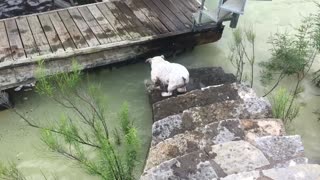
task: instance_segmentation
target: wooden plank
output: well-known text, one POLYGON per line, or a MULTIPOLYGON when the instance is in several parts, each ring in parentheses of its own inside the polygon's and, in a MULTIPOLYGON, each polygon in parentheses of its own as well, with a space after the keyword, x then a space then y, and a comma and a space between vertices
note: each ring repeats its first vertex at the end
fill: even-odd
POLYGON ((193 13, 198 12, 196 11, 200 8, 194 6, 190 1, 194 1, 192 0, 176 0, 181 2, 193 13))
POLYGON ((147 35, 153 35, 158 34, 157 30, 154 27, 149 21, 150 20, 146 17, 140 12, 133 13, 133 11, 125 4, 121 1, 114 1, 114 3, 126 16, 137 28, 138 30, 143 32, 147 35))
POLYGON ((90 5, 88 6, 87 6, 90 11, 95 19, 111 42, 115 42, 120 41, 122 40, 118 34, 120 33, 115 29, 115 28, 110 25, 110 23, 103 15, 97 7, 96 5, 90 5))
POLYGON ((177 26, 180 31, 182 31, 186 29, 186 27, 179 19, 176 15, 169 10, 167 6, 163 4, 160 0, 152 0, 165 15, 166 13, 166 15, 170 20, 172 22, 177 26))
POLYGON ((6 30, 5 25, 3 21, 1 21, 0 24, 0 63, 5 61, 9 61, 13 60, 11 55, 11 51, 9 42, 6 30))
POLYGON ((64 24, 60 18, 57 12, 53 12, 55 13, 50 13, 49 16, 53 25, 53 26, 56 31, 63 46, 65 50, 76 49, 76 47, 69 33, 64 25, 64 24))
POLYGON ((5 24, 7 31, 9 41, 12 54, 12 56, 14 60, 17 60, 21 59, 26 58, 25 52, 21 41, 19 32, 15 19, 9 19, 5 21, 5 24))
POLYGON ((93 47, 101 44, 99 42, 92 31, 80 13, 77 8, 70 8, 72 9, 68 9, 68 10, 70 14, 73 19, 73 20, 82 34, 89 46, 93 47))
POLYGON ((177 6, 176 8, 176 3, 172 3, 171 1, 167 0, 158 0, 160 1, 167 6, 169 10, 183 23, 186 28, 190 28, 192 27, 192 23, 178 8, 177 6))
POLYGON ((167 7, 170 7, 172 12, 175 12, 179 19, 185 24, 192 25, 193 20, 192 19, 192 14, 180 1, 176 0, 175 1, 171 0, 162 0, 163 3, 167 5, 167 7))
POLYGON ((85 20, 90 28, 91 28, 92 32, 93 32, 100 43, 100 44, 104 44, 110 42, 111 42, 100 26, 97 22, 94 17, 86 6, 83 6, 78 8, 82 16, 85 20))
POLYGON ((186 2, 189 2, 196 10, 200 9, 201 4, 200 3, 199 1, 195 0, 186 0, 186 2))
POLYGON ((108 8, 113 14, 117 19, 119 24, 120 22, 122 25, 130 35, 131 37, 136 38, 144 37, 145 33, 138 29, 124 14, 121 10, 117 8, 115 4, 113 2, 109 1, 110 2, 106 2, 105 4, 108 8))
POLYGON ((77 48, 83 48, 88 47, 88 45, 85 39, 74 22, 72 18, 67 10, 62 10, 64 11, 58 11, 58 13, 60 16, 60 17, 69 33, 73 41, 77 48))
POLYGON ((173 4, 177 3, 176 6, 178 6, 181 12, 183 12, 186 17, 192 22, 193 22, 193 14, 194 12, 189 9, 182 1, 185 1, 183 0, 170 0, 172 4, 173 2, 173 4))
POLYGON ((38 47, 37 46, 33 37, 33 35, 29 26, 27 19, 24 17, 20 17, 16 19, 17 24, 20 34, 22 41, 27 57, 31 56, 30 57, 39 55, 38 47))
POLYGON ((110 22, 111 26, 115 28, 119 33, 118 35, 120 36, 122 40, 125 40, 132 39, 132 38, 126 30, 124 26, 120 23, 119 22, 115 16, 112 13, 107 6, 103 3, 104 4, 97 4, 97 6, 100 11, 109 22, 110 22))
MULTIPOLYGON (((150 12, 144 3, 139 0, 135 0, 133 3, 133 0, 129 1, 124 1, 129 8, 135 13, 143 14, 143 15, 149 19, 149 20, 154 26, 151 25, 151 26, 156 28, 161 34, 164 33, 168 33, 169 31, 161 22, 158 18, 153 15, 154 14, 150 12)), ((140 21, 141 20, 140 15, 135 14, 139 17, 140 21)))
POLYGON ((149 10, 154 16, 159 18, 159 19, 162 23, 163 24, 171 31, 169 32, 174 32, 180 30, 175 26, 176 25, 172 23, 165 14, 163 14, 161 10, 154 4, 152 0, 140 0, 145 3, 149 9, 149 10))
POLYGON ((44 33, 39 20, 37 16, 28 16, 27 19, 31 30, 36 44, 38 48, 38 50, 41 55, 44 54, 51 53, 51 50, 47 39, 44 33))
POLYGON ((54 27, 52 23, 51 22, 50 18, 47 14, 43 14, 38 16, 39 19, 43 30, 46 36, 48 42, 53 53, 54 52, 60 51, 64 50, 58 35, 56 32, 54 27))

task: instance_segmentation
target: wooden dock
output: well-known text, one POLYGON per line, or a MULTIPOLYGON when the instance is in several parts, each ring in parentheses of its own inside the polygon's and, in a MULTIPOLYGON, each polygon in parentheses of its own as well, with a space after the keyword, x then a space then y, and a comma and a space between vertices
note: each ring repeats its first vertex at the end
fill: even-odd
POLYGON ((148 56, 158 55, 162 53, 172 52, 219 40, 222 34, 223 26, 210 23, 195 30, 193 28, 193 21, 192 14, 198 10, 200 4, 195 0, 110 0, 110 1, 48 12, 0 20, 0 90, 12 88, 29 82, 34 81, 34 72, 37 67, 39 60, 43 60, 46 67, 50 73, 68 72, 71 68, 72 60, 76 60, 82 69, 86 69, 148 56))

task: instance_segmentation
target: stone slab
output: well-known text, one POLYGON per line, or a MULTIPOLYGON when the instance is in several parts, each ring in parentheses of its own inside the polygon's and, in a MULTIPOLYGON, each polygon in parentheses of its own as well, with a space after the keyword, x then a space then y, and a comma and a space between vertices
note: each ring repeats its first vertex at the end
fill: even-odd
POLYGON ((249 113, 247 108, 251 108, 244 104, 246 103, 241 100, 237 101, 227 101, 216 103, 201 107, 196 107, 185 110, 180 114, 175 115, 167 117, 158 121, 153 124, 152 129, 153 135, 152 144, 156 144, 161 141, 168 138, 173 137, 174 135, 182 133, 186 131, 190 131, 194 130, 199 127, 202 127, 208 124, 222 120, 226 119, 241 118, 251 119, 252 118, 262 118, 262 119, 271 117, 269 106, 265 106, 265 109, 261 109, 261 111, 254 111, 249 113))
POLYGON ((261 151, 249 143, 245 141, 231 141, 233 142, 228 142, 221 144, 212 146, 212 148, 210 152, 210 154, 216 154, 215 158, 213 159, 216 163, 220 165, 220 166, 226 174, 231 174, 253 170, 269 165, 269 161, 268 160, 261 151))
POLYGON ((240 120, 241 125, 245 131, 245 140, 249 141, 250 142, 254 142, 257 138, 265 136, 281 136, 285 135, 285 132, 284 125, 280 119, 241 119, 241 122, 240 120))
MULTIPOLYGON (((205 87, 223 84, 227 84, 236 82, 236 78, 233 74, 225 73, 221 67, 204 67, 200 68, 188 69, 189 71, 190 77, 189 82, 187 86, 187 92, 189 92, 193 90, 200 89, 205 87)), ((150 104, 155 104, 153 103, 169 98, 167 97, 162 97, 160 92, 165 91, 164 87, 161 88, 163 89, 155 89, 150 82, 151 81, 146 81, 145 84, 146 85, 149 96, 150 104)), ((178 92, 174 92, 173 96, 177 96, 179 94, 178 92)))
POLYGON ((240 99, 235 85, 231 84, 226 84, 224 85, 214 86, 201 90, 195 90, 188 93, 160 101, 153 104, 153 109, 154 121, 156 121, 174 114, 178 114, 187 109, 194 107, 205 106, 211 104, 228 100, 235 100, 240 99))
POLYGON ((140 179, 143 180, 166 180, 170 179, 175 180, 185 179, 214 180, 220 176, 224 176, 225 174, 216 170, 220 168, 215 168, 215 164, 211 160, 213 157, 203 151, 197 151, 183 156, 166 161, 163 163, 144 172, 140 179))
POLYGON ((254 145, 264 153, 269 160, 273 163, 280 163, 294 159, 300 157, 304 157, 304 150, 300 135, 296 135, 294 136, 269 136, 261 137, 256 139, 254 145))
POLYGON ((209 147, 216 144, 220 144, 226 142, 240 140, 244 139, 244 132, 240 124, 240 119, 229 119, 213 123, 207 125, 202 127, 198 127, 192 131, 187 131, 183 133, 178 134, 170 138, 166 139, 162 139, 162 141, 158 142, 159 138, 156 137, 152 142, 147 161, 145 169, 148 169, 161 163, 165 161, 188 153, 209 147))
POLYGON ((263 175, 274 180, 319 180, 320 178, 320 165, 310 164, 304 164, 306 165, 301 165, 291 166, 286 168, 282 168, 272 169, 262 171, 263 175))

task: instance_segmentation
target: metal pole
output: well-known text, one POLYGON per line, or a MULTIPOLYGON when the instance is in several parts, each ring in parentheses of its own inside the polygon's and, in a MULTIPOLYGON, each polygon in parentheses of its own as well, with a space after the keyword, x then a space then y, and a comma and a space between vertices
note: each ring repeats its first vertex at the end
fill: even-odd
POLYGON ((202 11, 204 8, 205 0, 202 0, 201 3, 200 10, 199 19, 198 23, 199 21, 199 24, 201 24, 202 16, 202 11))
POLYGON ((238 20, 240 15, 235 13, 234 14, 233 12, 232 17, 230 24, 230 28, 236 28, 237 24, 238 24, 238 20))

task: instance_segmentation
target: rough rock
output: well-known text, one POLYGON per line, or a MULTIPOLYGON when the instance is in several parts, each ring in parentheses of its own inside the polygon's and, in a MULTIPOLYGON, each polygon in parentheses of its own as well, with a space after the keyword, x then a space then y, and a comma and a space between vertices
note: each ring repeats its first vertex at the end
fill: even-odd
POLYGON ((211 104, 206 106, 190 108, 191 109, 186 110, 181 114, 170 116, 160 120, 154 123, 152 127, 153 137, 152 144, 155 144, 162 140, 167 138, 172 137, 177 134, 184 132, 188 130, 190 131, 195 129, 220 120, 238 118, 244 118, 248 119, 259 118, 267 118, 271 117, 270 110, 270 106, 264 106, 267 108, 260 110, 262 111, 248 113, 248 109, 243 108, 251 108, 247 106, 246 107, 245 102, 241 101, 227 101, 211 104))
POLYGON ((179 134, 175 136, 172 138, 166 140, 159 143, 155 146, 151 147, 149 151, 149 154, 145 168, 146 169, 148 169, 157 165, 158 165, 167 160, 181 156, 188 152, 199 150, 198 143, 197 145, 198 142, 201 138, 196 135, 198 134, 187 133, 183 133, 185 134, 179 134))
MULTIPOLYGON (((152 127, 152 140, 147 161, 141 180, 185 180, 189 179, 200 180, 240 180, 244 179, 248 180, 295 179, 320 179, 319 166, 308 166, 308 160, 305 156, 300 136, 285 136, 284 126, 281 120, 272 118, 270 103, 266 99, 258 97, 252 89, 240 84, 233 83, 205 87, 210 82, 212 77, 205 75, 191 83, 194 87, 187 87, 191 89, 196 89, 186 93, 167 98, 158 98, 154 95, 157 90, 149 89, 151 102, 153 102, 154 123, 152 127)), ((192 76, 200 77, 201 73, 192 76)))
MULTIPOLYGON (((189 82, 187 86, 187 92, 197 89, 200 89, 204 87, 212 86, 216 85, 227 84, 236 82, 236 77, 232 74, 225 73, 221 67, 204 67, 202 68, 189 69, 190 78, 189 82)), ((161 97, 161 91, 163 91, 166 89, 155 89, 150 82, 146 82, 146 86, 148 91, 150 102, 151 104, 155 104, 153 103, 169 98, 167 97, 161 97)), ((179 94, 176 92, 174 92, 174 96, 176 96, 179 94)))
POLYGON ((215 167, 215 163, 210 160, 213 156, 202 151, 196 151, 177 158, 174 158, 148 170, 143 173, 140 179, 143 180, 152 180, 185 179, 192 179, 211 180, 216 178, 220 176, 225 176, 224 172, 219 172, 219 167, 215 167))
POLYGON ((258 112, 266 113, 266 111, 271 114, 271 110, 269 102, 264 99, 257 96, 252 89, 240 84, 232 83, 234 84, 228 84, 216 86, 212 86, 199 90, 195 90, 188 93, 167 99, 163 100, 153 104, 153 109, 154 121, 156 121, 171 115, 182 113, 183 110, 189 109, 193 107, 201 107, 209 105, 216 103, 227 101, 239 101, 244 103, 238 105, 238 111, 246 111, 242 113, 251 114, 251 118, 255 113, 256 117, 254 118, 260 118, 258 112))
POLYGON ((305 156, 304 155, 304 149, 301 141, 301 137, 297 135, 293 136, 268 136, 257 138, 254 143, 256 147, 260 149, 272 163, 279 163, 291 160, 292 159, 305 156))
MULTIPOLYGON (((284 134, 283 125, 279 120, 275 119, 231 119, 223 120, 211 123, 204 126, 199 126, 192 130, 181 131, 182 119, 177 115, 164 119, 169 124, 166 126, 157 126, 163 120, 155 122, 156 126, 153 129, 153 137, 145 169, 148 169, 172 158, 174 158, 190 152, 210 147, 213 145, 220 144, 231 141, 244 140, 250 140, 252 143, 256 138, 264 136, 279 136, 284 134), (172 132, 174 128, 173 127, 180 129, 176 132, 172 132), (171 134, 176 134, 172 136, 171 134)), ((306 161, 303 159, 297 159, 297 162, 290 160, 290 162, 282 162, 284 163, 281 167, 288 166, 293 163, 300 164, 306 161)))
POLYGON ((204 149, 213 145, 236 140, 240 140, 244 139, 244 132, 240 125, 240 120, 236 119, 229 119, 209 124, 203 127, 199 127, 192 131, 187 131, 183 133, 174 136, 168 139, 161 139, 161 142, 159 143, 160 138, 156 138, 156 141, 153 139, 149 153, 149 156, 146 164, 145 169, 148 169, 170 159, 184 154, 202 149, 204 149))
POLYGON ((211 149, 210 154, 216 154, 216 156, 213 160, 218 164, 220 165, 223 170, 226 174, 231 174, 245 171, 249 171, 253 170, 269 165, 269 162, 262 152, 258 149, 249 143, 245 141, 231 141, 233 142, 228 142, 221 144, 212 146, 212 151, 211 149))
POLYGON ((147 179, 189 179, 210 180, 221 177, 224 177, 230 174, 253 170, 269 165, 268 161, 261 151, 249 143, 244 141, 233 141, 221 144, 215 145, 209 148, 202 150, 194 151, 178 157, 165 161, 157 166, 147 169, 141 177, 142 180, 147 179))
POLYGON ((154 121, 156 121, 171 115, 178 114, 187 109, 194 107, 204 106, 218 102, 222 102, 226 100, 236 100, 240 98, 234 85, 230 84, 214 86, 201 90, 195 90, 191 92, 181 95, 160 101, 153 104, 154 121))
MULTIPOLYGON (((249 171, 251 172, 246 172, 235 174, 229 175, 225 177, 220 179, 221 180, 258 180, 258 179, 260 176, 260 172, 258 171, 249 171)), ((268 180, 266 179, 259 179, 262 180, 268 180)))
POLYGON ((284 125, 280 119, 255 119, 257 120, 249 119, 241 119, 241 121, 240 122, 245 131, 245 139, 250 142, 254 142, 256 138, 266 136, 270 136, 268 135, 275 136, 281 136, 285 135, 284 125))
POLYGON ((300 165, 292 166, 285 168, 279 168, 266 170, 262 171, 263 175, 274 180, 319 180, 320 178, 320 165, 306 164, 304 165, 300 165))
POLYGON ((220 179, 221 180, 319 180, 320 178, 320 165, 312 164, 307 164, 303 165, 300 165, 292 166, 284 168, 274 168, 266 170, 255 171, 245 172, 229 175, 225 177, 220 179))

